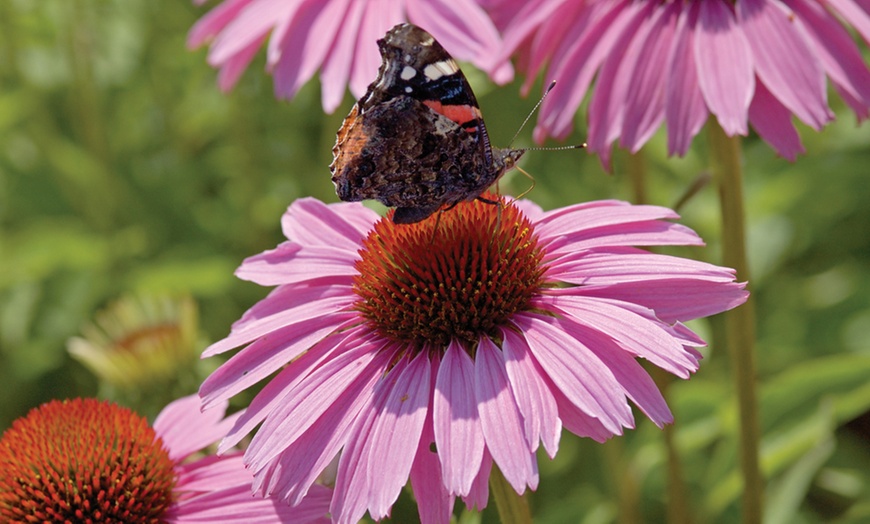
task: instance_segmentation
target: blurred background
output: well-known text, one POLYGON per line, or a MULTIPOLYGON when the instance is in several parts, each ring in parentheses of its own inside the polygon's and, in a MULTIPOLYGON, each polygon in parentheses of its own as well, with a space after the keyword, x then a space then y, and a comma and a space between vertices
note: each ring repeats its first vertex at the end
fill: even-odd
MULTIPOLYGON (((269 291, 232 276, 242 259, 281 243, 280 215, 294 199, 309 196, 336 202, 328 168, 336 129, 353 102, 349 94, 335 115, 322 114, 318 81, 311 82, 290 102, 275 100, 262 53, 232 93, 219 92, 204 49, 186 49, 186 32, 205 11, 181 0, 1 0, 0 5, 0 432, 30 409, 50 399, 83 396, 109 397, 152 416, 171 399, 194 391, 218 361, 199 361, 198 354, 208 343, 226 336, 233 321, 269 291)), ((808 153, 790 164, 753 136, 744 141, 752 282, 758 313, 758 356, 769 522, 870 522, 870 125, 859 126, 835 95, 830 96, 839 119, 818 134, 798 124, 808 153)), ((538 523, 657 522, 665 518, 666 446, 661 432, 639 415, 637 430, 602 446, 565 433, 557 460, 540 457, 541 484, 531 501, 538 523)), ((692 324, 711 344, 697 376, 671 384, 668 396, 677 420, 673 436, 695 504, 690 510, 697 522, 733 522, 739 517, 734 398, 727 355, 717 342, 718 318, 692 324)), ((537 179, 528 197, 547 209, 597 198, 635 199, 625 166, 638 161, 618 152, 612 175, 603 172, 597 159, 581 151, 529 152, 521 165, 537 179)), ((685 159, 667 158, 663 131, 640 152, 647 171, 645 201, 673 207, 690 186, 705 178, 707 153, 703 132, 685 159)), ((498 87, 468 65, 463 68, 476 92, 494 144, 505 146, 536 101, 519 96, 520 81, 498 87)), ((706 185, 680 208, 684 223, 702 234, 709 246, 673 252, 718 263, 718 201, 714 186, 706 185)), ((519 194, 531 184, 514 170, 500 186, 504 193, 519 194)), ((392 519, 404 523, 418 518, 410 497, 404 495, 392 519)), ((495 510, 472 516, 456 510, 461 522, 496 521, 495 510)), ((522 133, 516 145, 530 145, 531 128, 522 133)), ((566 142, 583 142, 581 131, 566 142)))

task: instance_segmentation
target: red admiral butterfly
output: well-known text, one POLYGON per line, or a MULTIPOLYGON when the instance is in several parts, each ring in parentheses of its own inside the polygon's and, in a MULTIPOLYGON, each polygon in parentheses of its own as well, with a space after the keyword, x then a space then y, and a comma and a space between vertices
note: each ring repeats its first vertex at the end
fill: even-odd
POLYGON ((449 208, 460 202, 478 199, 494 203, 479 196, 511 168, 526 150, 492 148, 478 104, 466 79, 454 60, 430 34, 415 25, 405 23, 394 27, 377 43, 383 60, 377 78, 347 116, 338 132, 330 168, 338 197, 344 201, 377 200, 389 207, 396 207, 392 220, 399 225, 420 222, 445 206, 449 208))

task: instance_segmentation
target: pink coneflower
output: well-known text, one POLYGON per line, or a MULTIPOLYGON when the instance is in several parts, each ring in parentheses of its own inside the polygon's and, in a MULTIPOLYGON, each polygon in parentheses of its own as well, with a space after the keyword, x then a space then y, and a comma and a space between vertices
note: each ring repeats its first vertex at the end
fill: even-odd
POLYGON ((685 154, 692 140, 712 113, 728 135, 747 135, 748 124, 782 156, 792 160, 804 150, 792 121, 792 115, 817 131, 834 117, 827 104, 825 75, 860 119, 870 115, 870 74, 849 31, 848 22, 866 39, 870 41, 870 2, 846 0, 666 0, 600 0, 594 1, 536 0, 510 3, 517 12, 513 22, 505 29, 507 52, 519 51, 531 78, 547 64, 546 81, 557 80, 558 87, 543 104, 535 136, 538 141, 549 135, 563 138, 572 130, 574 115, 596 75, 596 87, 589 106, 588 148, 601 154, 605 164, 609 163, 610 147, 615 140, 635 153, 664 121, 667 125, 669 153, 685 154))
POLYGON ((401 22, 410 21, 423 27, 432 34, 458 59, 470 61, 490 75, 495 82, 504 83, 512 79, 513 71, 507 59, 501 58, 501 39, 491 20, 475 0, 432 1, 422 0, 225 0, 195 24, 189 33, 188 46, 196 47, 212 41, 207 62, 220 69, 219 84, 224 91, 232 88, 261 46, 268 37, 267 68, 274 76, 276 97, 291 98, 320 69, 323 109, 331 113, 341 104, 347 84, 356 97, 362 96, 377 73, 380 62, 376 42, 388 29, 401 22))
POLYGON ((244 459, 255 475, 254 490, 297 504, 323 469, 340 453, 330 513, 337 522, 356 522, 367 510, 375 520, 385 517, 409 478, 424 522, 448 522, 455 496, 480 508, 487 504, 487 480, 494 461, 518 494, 539 483, 535 452, 540 442, 551 457, 556 454, 562 427, 600 442, 635 425, 629 400, 659 426, 672 421, 671 413, 638 357, 686 379, 697 368, 702 341, 680 322, 732 309, 748 297, 731 270, 696 261, 647 252, 634 246, 703 244, 693 231, 671 222, 678 215, 665 208, 612 201, 593 202, 545 212, 528 202, 496 206, 474 201, 412 225, 397 225, 357 203, 325 204, 309 198, 292 203, 281 224, 289 241, 244 262, 237 275, 276 289, 237 321, 228 337, 205 350, 205 357, 248 344, 205 381, 200 391, 206 406, 221 402, 276 372, 220 445, 231 446, 261 423, 244 459))
POLYGON ((223 419, 225 404, 209 413, 200 413, 200 400, 194 395, 170 403, 150 427, 144 418, 125 408, 95 399, 76 399, 46 403, 15 422, 0 438, 0 522, 78 522, 177 523, 192 522, 237 523, 268 522, 329 522, 325 517, 330 497, 328 488, 316 486, 299 508, 250 495, 251 474, 245 469, 240 452, 189 460, 193 454, 216 441, 232 426, 237 416, 223 419))

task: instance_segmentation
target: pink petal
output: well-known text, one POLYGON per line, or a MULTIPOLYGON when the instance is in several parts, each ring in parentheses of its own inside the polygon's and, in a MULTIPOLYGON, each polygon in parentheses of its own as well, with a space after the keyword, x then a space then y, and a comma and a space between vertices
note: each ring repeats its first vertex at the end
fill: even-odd
POLYGON ((331 491, 323 486, 316 486, 310 497, 294 508, 272 499, 265 499, 252 496, 248 485, 241 485, 230 488, 202 494, 195 497, 183 500, 173 506, 166 518, 167 522, 175 524, 190 523, 253 522, 279 522, 291 524, 329 523, 326 516, 331 491))
POLYGON ((817 130, 834 117, 827 105, 825 75, 819 62, 803 35, 792 21, 794 14, 780 3, 769 0, 740 0, 736 5, 737 19, 753 52, 756 73, 759 78, 777 99, 804 122, 817 130))
POLYGON ((228 92, 233 88, 249 65, 252 60, 259 50, 260 47, 266 38, 265 34, 260 37, 252 41, 245 47, 219 65, 220 69, 217 82, 219 88, 224 92, 228 92))
POLYGON ((699 3, 699 16, 695 28, 694 54, 700 88, 708 107, 718 118, 719 123, 728 135, 747 135, 747 112, 754 90, 754 78, 751 48, 736 21, 728 3, 722 0, 707 0, 699 3))
POLYGON ((301 322, 312 320, 323 324, 330 323, 339 324, 346 320, 345 315, 339 314, 353 302, 353 295, 348 288, 341 286, 320 286, 288 285, 277 288, 265 299, 256 304, 244 314, 242 318, 233 325, 231 333, 224 339, 208 347, 203 353, 204 357, 212 356, 253 341, 263 336, 301 322))
POLYGON ((276 96, 288 98, 294 95, 303 84, 310 79, 322 64, 331 48, 348 0, 331 0, 327 2, 320 0, 306 0, 301 5, 291 25, 287 27, 283 35, 270 41, 269 63, 272 67, 275 84, 276 96))
POLYGON ((578 325, 600 332, 613 339, 623 351, 635 356, 643 358, 659 367, 685 379, 698 368, 698 363, 694 356, 684 350, 682 343, 669 334, 659 325, 622 307, 620 303, 601 299, 559 294, 553 298, 552 304, 557 307, 578 325))
POLYGON ((549 212, 535 224, 535 230, 538 235, 542 246, 546 247, 547 259, 586 249, 610 246, 703 245, 703 241, 691 230, 681 225, 659 220, 679 218, 677 214, 666 208, 654 206, 632 206, 623 202, 609 201, 607 206, 591 206, 576 205, 560 209, 557 213, 549 212))
POLYGON ((456 342, 451 342, 446 351, 438 371, 433 406, 434 435, 444 479, 444 484, 449 493, 465 496, 469 493, 472 483, 480 468, 484 446, 484 440, 474 392, 474 363, 464 349, 456 342))
POLYGON ((225 0, 197 21, 188 33, 187 44, 188 48, 194 48, 202 45, 214 37, 225 27, 236 18, 241 11, 250 3, 255 0, 225 0))
POLYGON ((844 20, 858 31, 866 43, 870 41, 870 6, 864 2, 849 0, 827 0, 825 3, 833 8, 841 17, 844 20))
POLYGON ((347 280, 340 277, 351 277, 359 274, 353 266, 358 254, 331 247, 311 246, 300 249, 296 244, 286 242, 273 249, 247 258, 235 273, 237 277, 265 286, 297 283, 311 281, 321 278, 347 280))
POLYGON ((790 161, 794 161, 797 155, 805 151, 801 143, 800 138, 792 122, 792 113, 774 96, 760 80, 756 85, 756 93, 750 106, 749 117, 753 127, 760 136, 766 141, 781 155, 790 161))
MULTIPOLYGON (((235 446, 283 402, 285 396, 305 377, 316 367, 320 366, 325 360, 331 358, 334 353, 347 347, 350 340, 358 345, 368 343, 364 337, 360 336, 360 328, 351 328, 346 333, 336 334, 327 338, 304 353, 294 361, 292 366, 287 366, 265 384, 263 388, 254 398, 220 444, 217 453, 223 453, 235 446)), ((200 389, 200 394, 206 402, 209 398, 203 393, 206 383, 200 389)))
MULTIPOLYGON (((358 378, 337 397, 335 402, 318 418, 316 412, 310 416, 317 419, 293 442, 284 441, 279 433, 273 444, 280 453, 269 461, 265 468, 257 472, 253 489, 260 493, 278 496, 293 505, 301 502, 316 479, 335 459, 343 446, 346 451, 353 433, 353 425, 358 423, 361 414, 370 411, 375 383, 382 379, 387 367, 395 355, 395 351, 383 351, 378 353, 369 365, 358 372, 358 378)), ((257 458, 249 448, 246 456, 251 464, 257 458)), ((281 417, 285 414, 276 410, 269 417, 281 417)), ((300 417, 308 419, 309 413, 300 413, 300 417)), ((255 436, 253 446, 262 429, 255 436)))
POLYGON ((685 321, 708 316, 739 306, 746 301, 749 293, 744 289, 745 284, 735 283, 724 284, 713 280, 705 280, 689 278, 669 278, 660 280, 637 281, 603 285, 582 286, 573 289, 578 295, 605 298, 638 304, 655 311, 657 317, 666 322, 685 321))
POLYGON ((428 354, 422 351, 403 370, 397 365, 383 381, 390 391, 383 410, 379 412, 373 428, 368 453, 368 479, 375 479, 370 489, 370 514, 376 520, 388 516, 391 507, 398 497, 403 486, 407 483, 429 408, 432 369, 428 354), (393 374, 401 369, 398 378, 393 374))
MULTIPOLYGON (((373 389, 372 402, 363 409, 353 426, 339 462, 335 486, 335 493, 330 508, 334 520, 339 523, 353 524, 359 522, 369 505, 372 483, 378 481, 376 476, 374 480, 369 477, 369 455, 368 448, 371 444, 376 420, 378 416, 385 408, 390 390, 383 377, 373 389)), ((406 364, 402 361, 392 371, 399 373, 406 364)))
MULTIPOLYGON (((610 56, 613 47, 631 19, 632 3, 628 0, 623 0, 614 3, 600 2, 594 3, 581 13, 588 12, 590 17, 598 16, 596 23, 589 25, 589 31, 584 33, 580 39, 573 38, 573 33, 568 33, 563 41, 572 43, 561 47, 570 49, 560 62, 558 53, 553 59, 547 75, 549 79, 556 80, 559 87, 550 94, 541 106, 539 121, 534 134, 535 141, 541 143, 546 133, 561 139, 566 138, 572 128, 575 114, 601 64, 610 56)), ((577 26, 578 30, 583 28, 586 19, 582 17, 577 26)))
POLYGON ((470 493, 466 496, 462 497, 463 501, 468 508, 480 511, 486 508, 489 497, 489 480, 491 472, 493 459, 488 449, 485 447, 480 470, 475 478, 470 493))
POLYGON ((291 16, 296 7, 282 0, 257 0, 244 7, 223 29, 215 40, 209 52, 209 63, 213 65, 220 65, 250 46, 253 41, 261 40, 274 26, 277 20, 286 17, 291 16))
MULTIPOLYGON (((592 439, 601 444, 616 434, 622 434, 622 428, 615 432, 607 429, 600 420, 589 415, 575 405, 566 395, 562 393, 558 387, 553 384, 551 388, 555 400, 557 404, 559 416, 563 423, 563 427, 570 432, 578 436, 592 439)), ((632 423, 629 427, 634 427, 632 423)))
POLYGON ((158 436, 162 438, 172 460, 179 461, 196 452, 218 441, 232 425, 235 419, 223 419, 228 404, 224 401, 210 410, 202 411, 200 398, 196 395, 190 395, 174 401, 166 406, 156 418, 152 426, 158 436))
POLYGON ((255 471, 260 470, 280 452, 307 431, 309 427, 321 417, 340 410, 335 407, 344 392, 364 382, 382 366, 381 358, 375 359, 378 354, 368 344, 362 344, 356 347, 351 346, 338 354, 305 377, 290 391, 286 393, 285 401, 267 417, 253 439, 246 454, 251 458, 249 465, 255 471))
POLYGON ((486 439, 487 447, 507 480, 518 494, 523 494, 527 485, 533 489, 537 488, 538 476, 536 459, 523 435, 521 416, 511 391, 504 362, 499 350, 488 337, 482 337, 478 345, 475 361, 475 392, 478 403, 483 432, 486 439))
POLYGON ((636 50, 635 36, 645 28, 652 11, 658 3, 652 2, 639 2, 627 7, 623 16, 628 18, 618 39, 614 42, 597 78, 596 87, 589 106, 589 125, 587 143, 590 151, 599 153, 605 166, 609 165, 610 146, 614 140, 620 136, 625 113, 625 99, 631 79, 627 79, 622 71, 631 68, 633 64, 629 49, 636 50))
POLYGON ((785 4, 795 11, 798 16, 798 24, 805 28, 806 35, 814 44, 814 50, 824 66, 826 72, 839 90, 846 93, 844 97, 852 108, 860 118, 867 118, 870 114, 870 72, 864 62, 859 49, 846 30, 819 4, 812 0, 785 0, 785 4))
POLYGON ((734 278, 733 270, 689 259, 650 253, 639 249, 620 247, 607 250, 600 250, 577 253, 575 257, 565 256, 557 261, 551 262, 547 274, 548 279, 557 280, 587 286, 605 284, 625 284, 633 282, 655 281, 677 279, 696 279, 722 283, 732 282, 734 278))
POLYGON ((313 246, 340 248, 355 253, 359 250, 361 241, 369 232, 380 217, 373 211, 357 203, 348 203, 326 204, 314 198, 307 197, 296 200, 282 217, 281 222, 284 235, 295 244, 306 247, 313 246))
POLYGON ((619 385, 613 374, 598 357, 580 342, 566 334, 556 319, 523 313, 515 315, 514 322, 523 333, 533 356, 555 385, 575 405, 589 415, 600 420, 607 430, 613 433, 620 433, 622 427, 630 427, 633 423, 632 414, 619 385))
POLYGON ((500 84, 508 83, 513 77, 513 70, 500 52, 502 44, 501 38, 491 19, 474 0, 407 0, 407 12, 409 20, 425 28, 452 54, 458 59, 470 61, 489 74, 493 81, 500 84))
POLYGON ((665 90, 665 112, 668 129, 668 144, 670 153, 682 156, 686 154, 693 138, 700 131, 707 119, 708 113, 699 85, 693 45, 698 13, 698 2, 692 2, 687 9, 682 10, 675 32, 673 45, 664 70, 668 72, 665 90))
POLYGON ((351 65, 350 88, 352 93, 356 98, 360 98, 365 94, 368 85, 374 81, 377 75, 381 60, 376 43, 390 28, 404 20, 404 7, 401 2, 397 2, 393 0, 369 0, 366 4, 366 8, 359 28, 355 50, 355 59, 351 65))
POLYGON ((365 2, 352 2, 343 10, 341 24, 338 28, 334 38, 332 46, 321 69, 321 86, 322 104, 325 111, 331 114, 338 108, 344 98, 349 77, 352 63, 355 58, 355 50, 358 31, 365 7, 365 2))
MULTIPOLYGON (((614 340, 601 331, 589 328, 577 323, 574 319, 568 319, 561 325, 567 330, 568 334, 581 341, 611 370, 625 395, 641 409, 654 423, 660 427, 664 424, 673 422, 673 418, 667 405, 656 385, 647 373, 634 359, 630 353, 643 352, 636 347, 628 353, 623 345, 614 344, 614 340)), ((637 346, 644 341, 636 341, 637 346)), ((623 328, 627 328, 628 324, 623 324, 623 328)))
POLYGON ((341 325, 341 316, 325 316, 306 322, 301 322, 275 332, 255 342, 225 362, 205 380, 200 388, 200 393, 206 407, 210 407, 214 402, 228 399, 264 379, 298 357, 317 343, 322 341, 341 325))
POLYGON ((627 83, 627 88, 620 144, 634 153, 648 140, 664 119, 664 90, 665 80, 672 75, 665 67, 679 13, 683 6, 674 2, 658 8, 636 36, 633 43, 633 48, 629 51, 631 55, 620 70, 621 81, 627 83))
POLYGON ((194 461, 185 463, 176 467, 177 476, 176 489, 183 492, 212 491, 235 485, 246 483, 250 494, 250 486, 253 476, 245 469, 243 452, 237 452, 223 456, 210 455, 194 461))
MULTIPOLYGON (((449 494, 444 485, 439 454, 432 451, 430 447, 435 441, 432 419, 431 415, 427 420, 423 430, 410 474, 412 489, 417 503, 421 524, 450 524, 455 497, 449 494)), ((434 391, 434 383, 431 387, 434 391)))
POLYGON ((561 422, 558 416, 558 409, 552 394, 543 376, 543 372, 532 357, 525 341, 510 329, 502 329, 505 366, 518 407, 523 418, 526 441, 532 451, 537 449, 539 440, 543 442, 548 455, 553 458, 557 452, 561 431, 561 422))

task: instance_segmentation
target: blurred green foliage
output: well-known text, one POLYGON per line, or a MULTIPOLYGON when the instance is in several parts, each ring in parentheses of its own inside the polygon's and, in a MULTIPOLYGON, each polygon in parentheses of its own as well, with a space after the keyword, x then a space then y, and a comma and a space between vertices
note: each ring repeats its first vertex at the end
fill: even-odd
MULTIPOLYGON (((187 2, 144 0, 7 0, 0 3, 0 428, 48 399, 97 394, 97 380, 66 354, 66 343, 109 302, 128 293, 192 294, 200 305, 202 329, 212 341, 225 336, 231 323, 268 290, 237 280, 232 273, 242 259, 281 242, 279 216, 290 202, 306 195, 336 201, 328 171, 334 135, 352 98, 334 116, 321 113, 318 82, 309 83, 292 102, 276 102, 261 56, 229 95, 219 92, 203 51, 185 49, 186 32, 202 12, 187 2)), ((790 164, 753 136, 744 142, 753 291, 758 309, 764 469, 768 477, 768 522, 870 522, 870 164, 870 126, 856 127, 854 116, 836 99, 832 101, 839 119, 820 133, 800 128, 808 153, 790 164)), ((638 429, 603 446, 565 434, 556 461, 540 457, 542 481, 531 502, 539 523, 658 522, 665 518, 665 445, 660 430, 638 416, 638 429)), ((714 342, 700 371, 692 380, 671 384, 669 396, 677 421, 674 434, 697 522, 732 522, 738 519, 735 408, 727 357, 714 342)), ((523 165, 538 181, 529 197, 547 208, 598 198, 632 199, 626 155, 618 153, 613 176, 603 173, 596 158, 576 151, 529 153, 523 165)), ((671 206, 707 167, 703 133, 685 159, 667 158, 664 135, 661 131, 642 152, 647 170, 646 201, 671 206)), ((481 74, 469 70, 495 144, 505 145, 535 101, 518 97, 519 82, 495 89, 481 74)), ((681 209, 685 223, 705 236, 709 247, 679 250, 680 254, 717 262, 718 212, 714 188, 707 186, 681 209)), ((513 172, 501 186, 514 195, 528 188, 529 181, 513 172)), ((721 329, 715 318, 692 326, 713 342, 721 329)), ((397 523, 416 518, 412 503, 403 499, 393 514, 397 523)), ((495 520, 495 510, 486 510, 483 521, 495 520)), ((461 522, 477 522, 479 517, 461 515, 461 522)))

